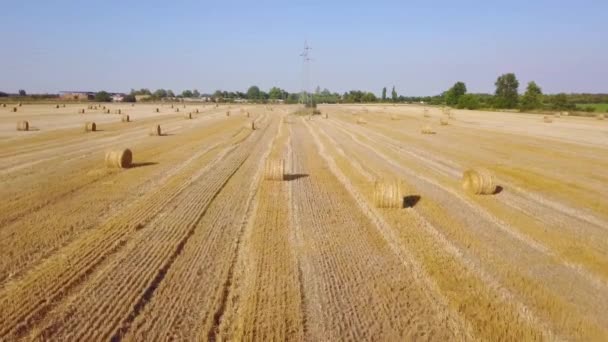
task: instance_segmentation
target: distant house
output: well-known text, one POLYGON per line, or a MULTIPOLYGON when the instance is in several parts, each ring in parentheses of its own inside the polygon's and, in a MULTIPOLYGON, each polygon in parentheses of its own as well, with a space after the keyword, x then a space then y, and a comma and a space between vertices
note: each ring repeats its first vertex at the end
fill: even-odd
POLYGON ((120 94, 116 93, 117 94, 112 94, 111 97, 113 102, 122 102, 124 98, 124 94, 120 94))
POLYGON ((85 91, 60 91, 59 94, 60 99, 63 100, 82 101, 93 100, 95 96, 95 92, 85 91))

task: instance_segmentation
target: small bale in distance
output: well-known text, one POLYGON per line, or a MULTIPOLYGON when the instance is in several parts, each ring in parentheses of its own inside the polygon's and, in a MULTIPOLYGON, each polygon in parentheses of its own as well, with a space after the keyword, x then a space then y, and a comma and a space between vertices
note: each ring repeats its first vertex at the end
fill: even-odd
POLYGON ((366 120, 360 117, 358 117, 356 123, 359 124, 366 124, 367 122, 366 120))
POLYGON ((328 119, 328 113, 325 113, 324 116, 325 119, 328 119))
POLYGON ((127 168, 131 166, 132 160, 132 153, 130 149, 123 149, 125 150, 108 151, 105 155, 105 163, 106 167, 111 168, 127 168))
POLYGON ((185 113, 184 116, 185 119, 192 119, 192 113, 185 113))
POLYGON ((22 105, 21 101, 20 103, 19 101, 18 106, 21 107, 22 105))
POLYGON ((156 113, 159 113, 160 111, 159 107, 158 109, 157 107, 155 110, 156 113))
POLYGON ((175 112, 179 112, 180 111, 179 108, 175 108, 175 112))
POLYGON ((251 124, 251 130, 255 130, 256 128, 255 121, 252 121, 251 124))
POLYGON ((596 114, 596 119, 599 120, 604 120, 605 118, 604 114, 598 114, 597 116, 596 114))
POLYGON ((449 124, 448 120, 445 118, 440 118, 440 125, 443 125, 444 126, 449 124))
POLYGON ((551 123, 553 122, 552 118, 548 116, 544 116, 543 121, 546 123, 551 123))
POLYGON ((78 113, 80 114, 84 114, 85 113, 85 109, 79 109, 78 113))
POLYGON ((17 112, 17 107, 13 107, 12 111, 15 112, 17 112))
POLYGON ((159 124, 157 124, 153 126, 149 134, 151 136, 161 136, 162 134, 161 128, 159 124))
POLYGON ((392 120, 398 120, 399 119, 397 115, 393 114, 392 114, 390 118, 392 120))
POLYGON ((2 106, 4 108, 6 108, 6 103, 3 103, 2 106))
POLYGON ((29 122, 24 120, 23 121, 19 121, 17 124, 17 130, 20 131, 28 131, 29 129, 29 122))
POLYGON ((92 132, 96 131, 96 123, 94 122, 86 122, 85 125, 85 132, 92 132))
POLYGON ((384 180, 377 180, 374 185, 374 205, 378 208, 392 208, 396 209, 403 208, 403 200, 404 196, 403 189, 403 183, 398 180, 392 180, 388 181, 384 180))
POLYGON ((249 119, 250 116, 250 112, 247 112, 246 115, 249 119))
POLYGON ((268 159, 265 164, 264 179, 266 180, 279 181, 283 181, 285 177, 284 176, 284 160, 280 159, 268 159))
POLYGON ((199 108, 195 109, 195 113, 198 114, 199 113, 199 109, 197 109, 199 108))
POLYGON ((227 117, 231 116, 230 115, 230 111, 227 111, 226 114, 227 117))
POLYGON ((467 170, 463 174, 462 181, 462 185, 463 189, 470 193, 478 195, 490 195, 496 193, 497 187, 495 183, 493 174, 488 170, 484 168, 476 168, 467 170))
POLYGON ((123 122, 130 122, 130 118, 129 115, 125 114, 126 115, 122 115, 121 120, 123 122))
POLYGON ((122 113, 121 109, 117 109, 116 112, 116 114, 122 114, 122 113))
POLYGON ((55 108, 58 109, 61 107, 57 104, 55 108))
POLYGON ((426 125, 421 129, 421 133, 424 134, 436 134, 436 133, 432 128, 430 125, 426 125))

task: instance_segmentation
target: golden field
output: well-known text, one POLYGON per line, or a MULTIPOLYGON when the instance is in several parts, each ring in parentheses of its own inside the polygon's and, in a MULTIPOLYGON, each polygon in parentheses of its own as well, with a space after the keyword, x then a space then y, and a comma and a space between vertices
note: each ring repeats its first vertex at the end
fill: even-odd
POLYGON ((286 105, 122 104, 25 104, 13 111, 14 104, 0 109, 0 340, 148 341, 157 340, 436 340, 441 341, 608 340, 608 121, 565 116, 544 120, 542 115, 452 110, 449 116, 440 109, 409 105, 320 105, 322 116, 294 116, 299 107, 286 105), (498 187, 493 195, 474 195, 461 188, 462 173, 471 167, 488 169, 498 187), (403 205, 389 209, 378 205, 377 182, 392 182, 403 205), (105 152, 129 148, 133 154, 131 168, 106 167, 105 152), (17 122, 28 120, 28 131, 17 131, 17 122), (96 124, 95 132, 84 128, 87 122, 96 124), (427 125, 431 134, 421 134, 427 125))

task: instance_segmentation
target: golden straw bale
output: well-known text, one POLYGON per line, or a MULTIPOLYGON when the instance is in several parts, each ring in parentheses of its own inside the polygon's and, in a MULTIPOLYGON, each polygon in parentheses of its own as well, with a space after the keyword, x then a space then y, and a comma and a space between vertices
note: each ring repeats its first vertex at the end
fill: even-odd
POLYGON ((230 115, 230 111, 226 111, 226 116, 229 117, 230 115))
POLYGON ((29 122, 24 120, 23 121, 19 121, 17 124, 17 130, 20 131, 28 131, 29 129, 29 122))
POLYGON ((366 124, 367 122, 366 120, 360 117, 358 117, 356 123, 359 124, 366 124))
POLYGON ((264 177, 265 180, 282 181, 284 180, 284 171, 285 169, 284 164, 284 160, 280 159, 268 159, 265 164, 265 168, 264 177))
POLYGON ((377 180, 374 185, 374 205, 378 208, 403 208, 404 189, 403 182, 396 180, 377 180))
POLYGON ((473 194, 481 195, 480 194, 486 195, 494 194, 497 189, 494 178, 493 174, 489 170, 482 168, 475 168, 467 170, 463 173, 462 181, 462 185, 463 189, 473 194))
POLYGON ((157 124, 153 126, 149 134, 151 136, 161 136, 162 134, 161 130, 161 126, 158 124, 157 124))
POLYGON ((12 111, 15 112, 17 112, 17 107, 13 107, 12 111))
POLYGON ((549 116, 544 116, 543 121, 546 123, 552 123, 553 121, 551 117, 549 116))
POLYGON ((127 168, 131 166, 132 160, 132 153, 130 149, 123 149, 125 150, 108 151, 105 155, 105 163, 106 167, 113 168, 127 168))
POLYGON ((447 119, 445 118, 440 118, 440 125, 448 125, 449 123, 447 119))
POLYGON ((256 128, 255 121, 252 121, 251 124, 251 130, 255 130, 256 128))
POLYGON ((96 131, 96 123, 94 122, 86 122, 84 128, 85 132, 92 132, 96 131))
POLYGON ((596 119, 599 120, 604 120, 605 118, 604 114, 598 114, 597 116, 596 114, 596 119))
POLYGON ((421 133, 424 134, 434 134, 436 133, 432 128, 430 125, 426 125, 421 129, 421 133))
POLYGON ((157 107, 155 110, 156 113, 159 113, 160 111, 159 107, 158 109, 157 107))
POLYGON ((192 113, 185 113, 184 116, 185 119, 192 119, 192 113))
POLYGON ((130 118, 129 115, 125 114, 126 115, 122 115, 121 120, 123 122, 130 122, 130 118))

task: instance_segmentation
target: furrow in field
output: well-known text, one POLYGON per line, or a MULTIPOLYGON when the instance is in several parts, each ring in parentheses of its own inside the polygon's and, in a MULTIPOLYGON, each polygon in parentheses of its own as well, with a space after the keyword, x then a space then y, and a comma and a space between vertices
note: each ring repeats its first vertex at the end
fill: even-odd
MULTIPOLYGON (((449 240, 461 241, 461 248, 469 249, 473 241, 480 240, 479 248, 484 247, 478 260, 487 261, 491 264, 486 269, 488 273, 495 273, 495 277, 508 288, 515 294, 521 297, 524 304, 536 311, 541 311, 553 325, 553 329, 567 336, 577 336, 580 326, 586 326, 589 336, 602 336, 605 332, 597 326, 601 324, 603 315, 595 316, 580 310, 581 307, 593 308, 595 313, 604 312, 603 305, 595 302, 597 287, 584 281, 568 265, 558 264, 549 255, 541 256, 512 239, 506 239, 488 229, 494 225, 490 222, 480 222, 476 215, 470 215, 470 208, 449 197, 457 196, 449 191, 443 195, 445 185, 440 185, 422 174, 428 173, 413 166, 411 162, 403 161, 393 155, 389 156, 376 144, 372 146, 358 142, 360 148, 352 147, 353 153, 348 157, 354 159, 358 156, 364 156, 368 164, 386 165, 413 185, 412 191, 418 191, 423 197, 420 204, 433 208, 427 211, 425 217, 436 224, 441 223, 438 227, 453 234, 449 240), (572 298, 560 298, 562 292, 576 283, 579 291, 572 298), (439 212, 447 211, 446 221, 438 222, 435 218, 439 212), (456 222, 462 222, 462 231, 454 230, 459 226, 456 222), (472 232, 476 231, 472 237, 463 238, 472 232), (552 280, 546 280, 549 275, 552 280), (556 324, 564 321, 568 323, 556 324), (410 171, 412 167, 416 172, 410 171), (401 166, 406 164, 408 168, 401 166), (434 201, 439 205, 433 205, 434 201)), ((459 185, 450 184, 452 188, 459 185)), ((346 138, 339 141, 351 140, 346 138)))
POLYGON ((152 194, 149 201, 142 200, 130 210, 113 218, 94 232, 86 235, 61 249, 50 258, 31 271, 18 281, 8 283, 0 293, 0 302, 5 310, 0 311, 2 325, 0 332, 0 336, 21 334, 27 331, 32 323, 40 319, 59 301, 102 265, 106 259, 111 259, 112 254, 121 249, 133 235, 142 235, 148 223, 158 216, 160 211, 171 203, 183 198, 183 193, 195 182, 204 177, 211 188, 207 188, 206 192, 211 192, 229 176, 230 170, 238 166, 235 162, 252 143, 250 138, 245 142, 235 147, 229 147, 206 166, 187 177, 188 181, 182 184, 178 181, 152 194))
MULTIPOLYGON (((222 138, 220 134, 225 133, 230 127, 213 126, 219 130, 212 133, 205 130, 198 135, 203 137, 200 143, 188 136, 175 142, 158 144, 148 151, 138 150, 143 154, 147 153, 154 156, 154 161, 160 164, 155 168, 137 168, 124 173, 108 173, 103 179, 73 194, 68 198, 47 205, 40 209, 29 213, 25 216, 0 230, 0 254, 4 256, 0 260, 0 284, 5 280, 15 276, 37 261, 74 239, 101 224, 117 213, 131 206, 133 201, 164 184, 173 174, 177 174, 194 160, 201 159, 197 164, 214 157, 207 152, 219 152, 221 147, 238 143, 247 136, 248 132, 243 132, 237 136, 222 138), (38 222, 48 222, 43 230, 39 229, 38 222), (114 191, 110 192, 106 183, 110 183, 114 191), (183 156, 193 155, 184 161, 183 156), (90 215, 91 211, 98 214, 90 215), (217 143, 210 144, 213 140, 217 143), (163 150, 157 150, 157 146, 163 150)), ((188 167, 189 172, 194 173, 194 168, 188 167)))
POLYGON ((241 271, 237 265, 244 263, 242 248, 244 240, 251 228, 258 201, 258 187, 265 158, 276 131, 278 120, 273 120, 256 146, 249 151, 249 157, 211 205, 207 213, 198 224, 190 241, 186 246, 144 310, 136 318, 130 326, 125 337, 129 340, 145 340, 156 339, 168 336, 188 340, 214 340, 226 311, 231 305, 233 284, 238 283, 241 271))
MULTIPOLYGON (((605 287, 608 276, 608 259, 603 251, 608 247, 608 241, 603 237, 605 228, 600 228, 604 226, 566 210, 554 212, 548 217, 561 217, 556 226, 551 224, 555 220, 548 219, 546 214, 547 206, 540 203, 550 203, 550 201, 540 201, 535 197, 533 204, 531 197, 520 196, 521 190, 514 193, 507 191, 503 194, 495 197, 497 202, 505 204, 501 206, 491 205, 496 203, 473 197, 471 199, 498 219, 521 231, 521 237, 532 243, 539 242, 536 244, 548 253, 555 253, 565 260, 565 263, 570 264, 584 277, 589 280, 605 287), (516 212, 511 211, 505 212, 506 207, 516 208, 516 212), (576 246, 582 244, 591 248, 580 249, 576 246), (521 221, 525 218, 525 226, 521 221), (548 225, 553 229, 547 230, 548 225), (577 245, 572 244, 574 240, 577 245), (538 215, 539 212, 545 214, 538 215)), ((390 139, 386 144, 386 138, 366 130, 356 137, 353 132, 346 132, 353 140, 360 142, 367 140, 369 145, 383 146, 388 145, 395 153, 400 154, 401 150, 397 150, 390 139)), ((444 173, 431 165, 429 169, 438 173, 444 173)), ((352 131, 357 131, 361 129, 353 125, 349 125, 352 131)), ((417 156, 417 160, 426 160, 425 157, 417 156)), ((454 178, 444 172, 445 178, 454 178)), ((552 204, 551 209, 560 208, 552 204)), ((450 179, 453 184, 457 179, 450 179)))
POLYGON ((326 152, 300 122, 293 130, 294 172, 310 175, 293 181, 293 206, 302 240, 301 256, 306 306, 306 325, 307 337, 312 340, 327 339, 410 339, 414 338, 437 339, 471 338, 466 326, 453 311, 446 307, 444 300, 409 251, 398 245, 393 232, 387 230, 385 223, 345 186, 342 178, 335 179, 335 164, 324 156, 326 152))
MULTIPOLYGON (((301 285, 298 272, 297 255, 297 248, 291 237, 292 231, 289 220, 288 182, 264 181, 260 183, 258 200, 252 225, 246 230, 237 264, 237 274, 234 279, 229 300, 219 328, 219 340, 303 340, 304 334, 301 285)), ((282 132, 276 140, 270 158, 283 158, 285 145, 288 141, 286 125, 282 125, 282 132)), ((287 180, 303 176, 288 173, 287 180)))

